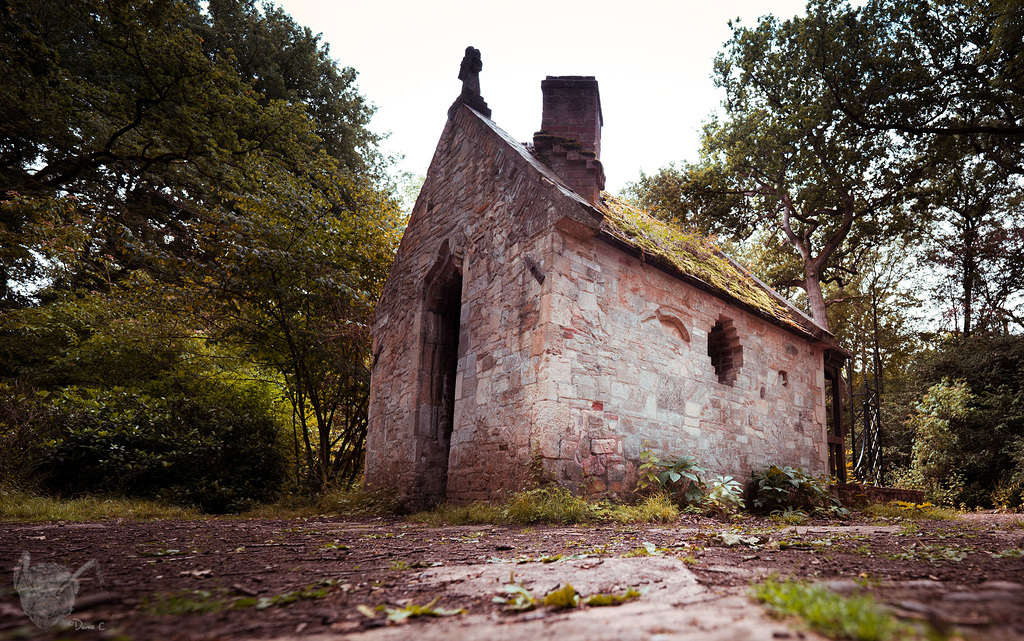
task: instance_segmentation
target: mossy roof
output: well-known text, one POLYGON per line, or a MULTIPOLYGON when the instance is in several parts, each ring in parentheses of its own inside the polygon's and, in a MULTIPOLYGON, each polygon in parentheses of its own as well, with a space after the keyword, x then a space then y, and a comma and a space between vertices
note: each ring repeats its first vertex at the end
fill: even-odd
POLYGON ((686 233, 659 220, 624 200, 602 191, 603 206, 596 206, 577 194, 531 153, 526 144, 518 142, 488 118, 469 109, 488 127, 503 139, 538 171, 549 178, 565 195, 578 201, 581 205, 601 214, 602 220, 600 224, 603 235, 646 256, 684 280, 726 299, 737 303, 775 323, 804 335, 833 344, 832 336, 801 311, 735 261, 726 256, 712 238, 686 233))
POLYGON ((724 295, 774 320, 813 336, 818 336, 823 330, 810 319, 735 261, 727 257, 717 245, 714 239, 695 233, 688 233, 669 225, 626 201, 606 192, 602 194, 604 219, 601 226, 604 233, 660 263, 679 272, 680 276, 697 281, 707 289, 724 295))

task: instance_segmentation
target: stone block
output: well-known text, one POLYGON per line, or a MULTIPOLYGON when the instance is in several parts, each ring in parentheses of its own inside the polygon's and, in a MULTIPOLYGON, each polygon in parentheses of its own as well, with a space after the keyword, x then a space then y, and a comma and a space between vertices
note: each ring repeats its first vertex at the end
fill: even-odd
POLYGON ((609 454, 613 454, 617 452, 619 447, 618 441, 614 439, 592 439, 591 444, 591 452, 596 455, 609 454))

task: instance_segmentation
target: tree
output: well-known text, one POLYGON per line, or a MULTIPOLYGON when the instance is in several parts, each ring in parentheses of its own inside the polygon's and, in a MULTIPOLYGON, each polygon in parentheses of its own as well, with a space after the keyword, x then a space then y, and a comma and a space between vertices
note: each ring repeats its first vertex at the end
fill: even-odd
MULTIPOLYGON (((367 318, 394 251, 400 218, 374 134, 365 128, 374 109, 355 91, 355 70, 337 67, 320 39, 271 4, 258 7, 250 0, 72 0, 58 4, 3 0, 0 65, 6 81, 0 96, 0 227, 4 307, 45 308, 70 296, 84 301, 124 291, 135 292, 190 337, 242 350, 250 362, 276 368, 296 409, 315 489, 338 476, 353 479, 360 461, 365 410, 358 401, 366 386, 367 318)), ((27 363, 11 362, 9 376, 22 376, 27 363)), ((26 327, 5 326, 14 341, 26 327)))
POLYGON ((266 166, 254 174, 262 176, 205 225, 202 248, 193 259, 179 262, 176 267, 197 283, 181 295, 200 311, 210 338, 241 346, 252 360, 281 374, 286 384, 286 396, 293 407, 311 488, 320 492, 333 482, 351 483, 361 469, 369 392, 370 320, 398 243, 401 212, 394 198, 347 183, 329 156, 320 155, 321 164, 310 165, 300 177, 266 166))
POLYGON ((943 315, 953 331, 967 337, 978 331, 993 333, 1006 333, 1011 325, 1024 326, 1019 295, 1024 289, 1024 222, 1020 213, 1022 189, 1009 173, 983 157, 970 156, 935 168, 932 176, 920 192, 921 202, 934 209, 938 224, 933 227, 923 254, 923 262, 940 277, 935 286, 936 297, 943 309, 943 315))
POLYGON ((836 31, 831 46, 822 47, 824 79, 837 107, 857 125, 876 131, 894 132, 907 138, 935 137, 964 139, 975 151, 1003 169, 1020 175, 1024 171, 1024 27, 1019 19, 1024 7, 1020 0, 941 0, 936 2, 910 3, 897 0, 871 0, 859 9, 848 13, 841 29, 836 31))
POLYGON ((763 17, 755 28, 733 27, 733 36, 715 62, 715 83, 726 91, 723 119, 714 118, 705 126, 701 163, 683 169, 665 168, 647 185, 668 187, 667 191, 653 195, 655 200, 697 203, 669 205, 686 209, 679 219, 698 211, 698 221, 713 215, 717 222, 697 222, 708 231, 723 227, 739 238, 754 232, 754 240, 775 259, 772 282, 778 286, 797 285, 805 291, 812 316, 820 326, 829 327, 822 284, 845 281, 858 270, 858 257, 883 239, 911 230, 906 209, 899 206, 900 191, 914 177, 914 166, 893 137, 864 129, 845 115, 827 89, 822 52, 833 36, 834 26, 846 20, 850 9, 836 1, 811 2, 807 17, 781 22, 773 17, 763 17))

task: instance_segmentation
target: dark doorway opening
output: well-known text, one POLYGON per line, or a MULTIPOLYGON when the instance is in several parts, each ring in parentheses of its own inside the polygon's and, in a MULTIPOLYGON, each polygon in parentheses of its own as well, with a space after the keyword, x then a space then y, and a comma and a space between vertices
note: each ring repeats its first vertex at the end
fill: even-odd
POLYGON ((461 303, 462 281, 461 275, 443 288, 441 305, 436 314, 439 340, 434 347, 436 352, 432 377, 432 404, 436 409, 435 432, 438 445, 437 474, 439 487, 437 494, 438 499, 444 499, 446 489, 451 440, 454 424, 455 402, 455 392, 459 351, 459 341, 461 321, 461 303))
POLYGON ((460 261, 443 251, 442 256, 428 275, 426 293, 426 307, 424 319, 423 349, 417 441, 418 455, 417 475, 420 482, 421 501, 428 505, 443 501, 446 497, 451 440, 455 424, 456 384, 458 370, 463 284, 460 261))

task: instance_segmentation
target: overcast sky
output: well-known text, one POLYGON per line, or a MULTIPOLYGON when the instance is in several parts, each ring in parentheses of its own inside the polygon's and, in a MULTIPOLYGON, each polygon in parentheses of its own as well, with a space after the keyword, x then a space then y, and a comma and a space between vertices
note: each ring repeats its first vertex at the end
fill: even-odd
POLYGON ((599 82, 603 114, 602 157, 609 191, 616 192, 643 172, 651 173, 673 161, 697 159, 700 124, 723 98, 711 81, 713 59, 729 36, 729 19, 751 26, 765 13, 785 19, 804 12, 805 0, 714 0, 688 1, 522 0, 512 3, 460 0, 355 0, 347 3, 318 0, 278 0, 297 22, 322 35, 336 61, 359 71, 358 90, 378 107, 371 129, 390 133, 383 150, 405 156, 398 167, 416 174, 425 174, 446 118, 447 109, 461 91, 458 70, 467 45, 482 50, 481 90, 497 125, 521 141, 531 140, 541 121, 540 83, 547 75, 593 75, 599 82))

